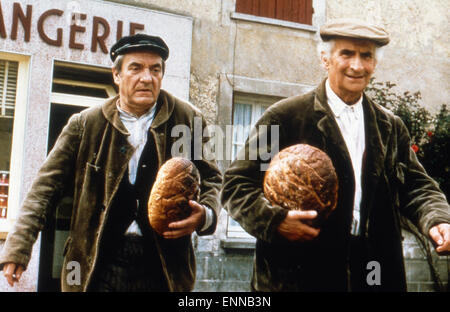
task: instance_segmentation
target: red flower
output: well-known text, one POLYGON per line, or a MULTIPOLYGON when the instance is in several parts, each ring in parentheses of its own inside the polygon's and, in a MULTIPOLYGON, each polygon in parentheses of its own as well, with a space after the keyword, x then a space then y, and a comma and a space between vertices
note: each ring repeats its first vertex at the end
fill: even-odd
POLYGON ((411 147, 415 153, 417 153, 419 149, 419 147, 415 144, 414 143, 411 147))
POLYGON ((433 135, 432 131, 428 131, 427 134, 427 136, 431 138, 433 135))

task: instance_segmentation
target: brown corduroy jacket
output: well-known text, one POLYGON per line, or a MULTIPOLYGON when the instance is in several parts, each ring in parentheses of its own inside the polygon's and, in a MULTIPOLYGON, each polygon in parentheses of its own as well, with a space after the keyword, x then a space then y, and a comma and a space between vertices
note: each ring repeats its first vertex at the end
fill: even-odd
MULTIPOLYGON (((314 90, 304 95, 294 96, 274 104, 263 114, 237 158, 224 173, 221 197, 222 203, 232 217, 249 233, 257 238, 252 287, 259 291, 348 291, 348 253, 355 183, 350 157, 332 112, 327 103, 324 81, 314 90), (257 154, 262 150, 253 150, 272 137, 273 125, 279 126, 279 150, 295 144, 305 143, 321 149, 331 158, 339 180, 338 203, 336 209, 321 226, 321 232, 315 240, 305 243, 288 242, 278 234, 277 229, 288 212, 281 207, 271 205, 264 197, 262 185, 265 171, 261 171, 261 164, 266 164, 271 160, 257 154), (257 160, 252 160, 251 155, 258 155, 257 160)), ((364 94, 363 106, 365 122, 366 146, 363 168, 361 215, 362 236, 368 243, 369 260, 378 261, 381 268, 381 285, 374 286, 374 290, 402 291, 406 289, 405 272, 402 252, 400 218, 406 217, 413 221, 426 236, 433 225, 450 222, 450 210, 447 200, 438 187, 437 183, 428 176, 410 147, 411 143, 407 130, 400 118, 374 103, 364 94)), ((270 143, 267 149, 262 152, 270 153, 270 143)))
MULTIPOLYGON (((127 141, 128 132, 119 117, 115 98, 107 101, 102 106, 90 108, 72 116, 40 170, 22 206, 16 223, 8 236, 0 259, 0 263, 13 262, 26 267, 30 259, 31 250, 39 232, 43 227, 58 199, 67 186, 73 185, 73 209, 69 236, 64 247, 64 259, 61 283, 62 291, 87 291, 98 259, 100 242, 113 198, 125 173, 134 149, 127 141), (78 261, 81 269, 81 284, 69 285, 65 277, 70 272, 66 268, 70 261, 78 261)), ((193 134, 195 124, 194 117, 200 120, 200 133, 207 124, 198 110, 190 104, 180 100, 162 89, 158 101, 161 106, 150 128, 149 135, 153 136, 157 150, 158 168, 171 157, 171 146, 181 137, 171 136, 171 129, 177 125, 186 125, 193 134)), ((163 238, 154 234, 155 241, 170 291, 191 291, 195 281, 195 258, 190 236, 171 240, 163 238)), ((192 159, 201 174, 201 192, 199 203, 210 207, 214 212, 214 221, 207 229, 197 234, 204 235, 212 234, 215 230, 219 213, 218 196, 221 180, 221 174, 214 161, 197 156, 192 159)), ((205 144, 207 138, 203 137, 199 144, 205 144)), ((192 150, 194 139, 192 134, 192 150)), ((196 135, 201 135, 197 129, 196 135)))

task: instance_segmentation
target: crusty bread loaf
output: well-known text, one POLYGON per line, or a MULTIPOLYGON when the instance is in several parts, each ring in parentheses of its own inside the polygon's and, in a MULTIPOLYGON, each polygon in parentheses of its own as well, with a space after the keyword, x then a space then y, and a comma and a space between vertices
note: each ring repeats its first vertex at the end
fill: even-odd
POLYGON ((200 193, 200 175, 196 167, 190 160, 179 157, 175 157, 165 162, 159 170, 150 194, 148 204, 148 215, 150 224, 155 231, 160 235, 164 232, 168 230, 168 224, 177 221, 184 219, 191 214, 191 208, 188 204, 189 200, 197 200, 200 193))
POLYGON ((328 216, 335 208, 337 204, 338 188, 338 179, 333 165, 331 160, 326 153, 315 147, 305 144, 297 144, 281 150, 272 160, 265 174, 263 187, 265 196, 271 204, 280 206, 290 210, 316 210, 319 216, 317 220, 322 220, 328 216))

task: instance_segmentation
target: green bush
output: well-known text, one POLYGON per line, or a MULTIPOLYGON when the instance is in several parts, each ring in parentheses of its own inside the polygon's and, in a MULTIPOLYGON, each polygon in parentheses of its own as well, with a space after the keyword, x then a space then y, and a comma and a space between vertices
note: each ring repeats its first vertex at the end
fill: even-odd
POLYGON ((412 143, 411 148, 415 151, 417 156, 429 175, 437 181, 448 199, 450 195, 450 166, 449 162, 450 148, 450 113, 445 103, 441 105, 439 113, 433 116, 429 111, 420 104, 421 98, 421 92, 412 93, 407 91, 402 94, 397 93, 392 89, 397 85, 390 82, 377 82, 372 78, 367 90, 374 102, 379 104, 389 109, 403 120, 410 134, 412 143))

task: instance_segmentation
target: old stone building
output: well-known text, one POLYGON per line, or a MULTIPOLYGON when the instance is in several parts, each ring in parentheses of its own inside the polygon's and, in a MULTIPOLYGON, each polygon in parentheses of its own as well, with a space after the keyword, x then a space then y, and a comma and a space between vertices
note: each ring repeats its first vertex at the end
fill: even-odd
MULTIPOLYGON (((7 216, 0 220, 1 239, 6 236, 20 205, 63 122, 72 113, 114 94, 108 70, 111 64, 106 49, 122 34, 144 32, 163 36, 171 50, 163 87, 201 109, 210 124, 220 126, 224 132, 231 128, 230 138, 219 142, 222 149, 218 162, 221 170, 226 168, 248 133, 246 127, 255 122, 264 109, 279 99, 308 91, 320 82, 327 75, 321 67, 316 49, 318 28, 327 20, 340 17, 355 17, 383 24, 391 36, 391 42, 385 49, 384 56, 375 73, 376 80, 396 82, 398 91, 420 91, 423 97, 423 105, 433 112, 449 97, 449 28, 447 14, 450 6, 447 0, 369 1, 345 0, 266 1, 214 0, 165 0, 59 1, 1 0, 0 37, 0 71, 7 67, 18 78, 11 92, 15 97, 11 103, 3 102, 0 120, 2 146, 9 146, 9 153, 0 159, 1 171, 7 173, 9 181, 7 216)), ((254 239, 246 233, 222 210, 215 235, 193 238, 197 256, 197 276, 196 291, 248 291, 254 251, 254 239)), ((8 287, 0 277, 0 291, 30 291, 50 289, 58 282, 62 248, 67 232, 68 220, 61 206, 54 223, 45 229, 35 246, 31 263, 21 282, 13 288, 8 287)), ((432 291, 434 284, 426 260, 412 235, 405 233, 404 249, 409 291, 432 291)), ((448 279, 448 258, 434 256, 441 277, 445 284, 448 279)))

